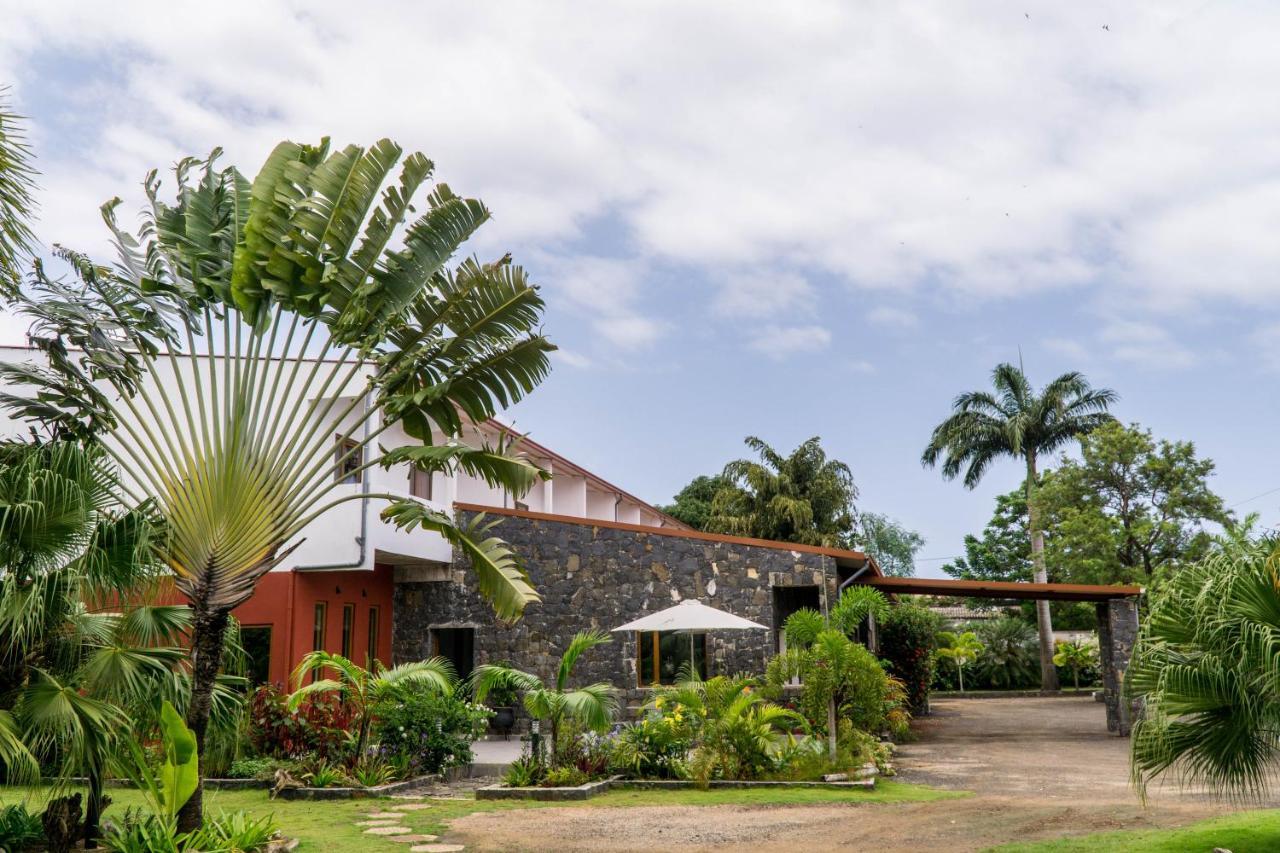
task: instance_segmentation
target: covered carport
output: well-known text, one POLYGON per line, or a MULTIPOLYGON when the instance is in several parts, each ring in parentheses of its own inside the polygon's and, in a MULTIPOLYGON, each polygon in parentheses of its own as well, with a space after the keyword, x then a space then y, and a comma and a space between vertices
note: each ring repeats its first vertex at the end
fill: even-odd
POLYGON ((1095 601, 1098 621, 1099 647, 1108 730, 1120 736, 1129 736, 1134 714, 1133 708, 1121 699, 1123 681, 1138 633, 1138 602, 1144 590, 1138 586, 1008 582, 925 578, 879 577, 866 573, 852 582, 876 588, 889 595, 924 595, 1007 600, 1095 601))

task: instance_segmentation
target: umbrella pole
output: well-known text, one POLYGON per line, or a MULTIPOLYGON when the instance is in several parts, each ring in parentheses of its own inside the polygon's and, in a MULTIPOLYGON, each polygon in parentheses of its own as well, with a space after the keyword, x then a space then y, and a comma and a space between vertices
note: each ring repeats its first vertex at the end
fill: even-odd
POLYGON ((690 672, 691 676, 697 675, 701 677, 696 668, 696 662, 694 658, 694 650, 695 646, 694 641, 694 634, 692 630, 689 633, 690 657, 690 672))

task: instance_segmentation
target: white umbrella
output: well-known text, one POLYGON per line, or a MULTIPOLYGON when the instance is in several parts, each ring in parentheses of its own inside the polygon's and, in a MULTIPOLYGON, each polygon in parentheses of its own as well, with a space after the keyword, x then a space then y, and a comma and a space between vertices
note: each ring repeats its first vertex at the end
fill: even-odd
POLYGON ((694 634, 714 630, 769 630, 766 626, 703 604, 695 600, 689 599, 659 612, 641 618, 612 629, 615 632, 685 631, 689 633, 690 653, 690 666, 694 666, 694 634))

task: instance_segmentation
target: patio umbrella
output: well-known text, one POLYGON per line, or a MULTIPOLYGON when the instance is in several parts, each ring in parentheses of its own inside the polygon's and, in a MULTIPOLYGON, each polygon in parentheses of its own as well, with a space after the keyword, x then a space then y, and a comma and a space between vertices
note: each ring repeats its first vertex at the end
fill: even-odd
POLYGON ((612 632, 641 632, 684 631, 689 634, 690 666, 694 666, 694 634, 715 630, 769 630, 766 626, 703 604, 695 600, 689 599, 666 609, 614 628, 612 632))

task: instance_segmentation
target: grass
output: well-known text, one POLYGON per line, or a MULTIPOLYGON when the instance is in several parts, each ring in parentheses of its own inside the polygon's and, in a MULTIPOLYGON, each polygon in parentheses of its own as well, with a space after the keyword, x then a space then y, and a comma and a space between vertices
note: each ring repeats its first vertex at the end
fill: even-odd
MULTIPOLYGON (((452 820, 473 813, 563 805, 610 808, 662 805, 700 806, 745 805, 877 804, 936 800, 966 795, 892 780, 881 780, 874 791, 807 789, 660 790, 615 791, 582 803, 557 804, 522 801, 428 800, 430 809, 404 813, 402 824, 415 833, 443 835, 452 820)), ((255 816, 273 814, 286 835, 300 839, 299 851, 331 851, 335 853, 404 850, 406 846, 363 834, 354 822, 366 819, 368 814, 404 800, 378 799, 323 801, 271 801, 265 791, 206 791, 205 807, 208 812, 243 810, 255 816)), ((26 801, 33 812, 40 808, 47 788, 0 787, 0 806, 26 801)), ((129 807, 145 804, 138 791, 126 789, 109 789, 113 802, 105 817, 129 807)))
POLYGON ((1236 853, 1255 853, 1280 850, 1280 809, 1243 812, 1199 822, 1178 829, 1109 832, 1036 843, 1004 845, 994 849, 1004 853, 1116 853, 1134 851, 1145 853, 1205 853, 1216 848, 1223 848, 1236 853))

